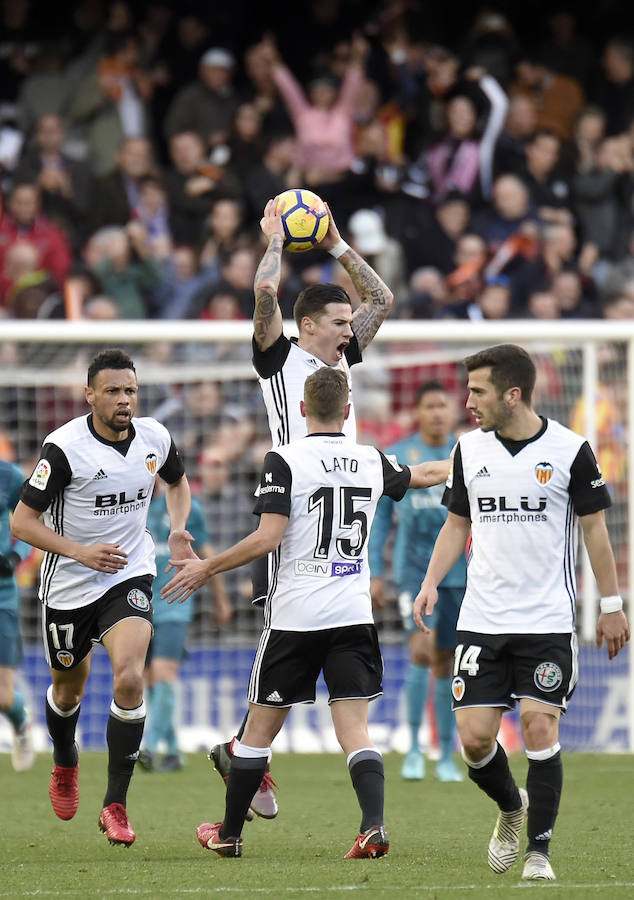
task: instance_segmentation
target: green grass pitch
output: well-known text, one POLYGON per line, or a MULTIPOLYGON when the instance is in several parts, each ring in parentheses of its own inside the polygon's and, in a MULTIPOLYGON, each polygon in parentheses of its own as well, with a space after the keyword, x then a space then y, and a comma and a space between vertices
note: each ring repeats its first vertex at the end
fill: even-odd
MULTIPOLYGON (((495 818, 494 805, 469 782, 441 785, 433 779, 433 762, 423 783, 404 782, 399 778, 400 755, 386 755, 386 823, 391 841, 390 854, 381 860, 343 860, 359 826, 359 812, 343 755, 275 755, 272 769, 279 786, 280 815, 274 821, 257 820, 244 826, 244 856, 239 860, 223 859, 197 845, 194 828, 202 821, 216 821, 223 816, 224 786, 203 754, 188 757, 185 771, 162 775, 136 771, 128 798, 129 814, 138 836, 132 848, 111 847, 96 826, 105 786, 105 753, 84 753, 81 760, 79 812, 70 823, 55 818, 48 800, 49 757, 41 754, 31 772, 14 775, 7 755, 0 758, 2 801, 0 897, 105 897, 120 896, 156 898, 203 896, 301 898, 317 895, 327 898, 504 898, 517 896, 517 890, 551 891, 556 898, 634 897, 634 769, 631 756, 566 755, 564 792, 552 849, 557 883, 521 884, 521 860, 507 874, 495 876, 486 865, 486 849, 495 818)), ((510 760, 519 783, 525 782, 526 760, 520 753, 510 760)))

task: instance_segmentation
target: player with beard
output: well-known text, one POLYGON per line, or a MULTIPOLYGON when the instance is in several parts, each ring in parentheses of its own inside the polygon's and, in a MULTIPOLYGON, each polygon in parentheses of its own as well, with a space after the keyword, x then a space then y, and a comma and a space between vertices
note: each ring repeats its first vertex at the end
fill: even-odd
POLYGON ((145 527, 156 475, 166 481, 166 501, 171 525, 170 552, 192 558, 191 535, 184 529, 190 509, 190 491, 180 456, 166 428, 152 417, 134 418, 139 393, 133 361, 121 350, 107 350, 97 355, 89 366, 85 397, 92 411, 67 423, 45 437, 39 461, 23 489, 11 523, 14 536, 44 551, 39 592, 43 605, 43 636, 52 682, 46 693, 46 719, 53 746, 54 765, 48 790, 55 814, 64 821, 74 817, 79 804, 79 761, 75 733, 95 643, 102 643, 110 657, 113 674, 113 696, 107 726, 108 762, 107 788, 98 824, 112 844, 132 845, 136 836, 126 814, 126 799, 144 728, 143 678, 146 655, 152 632, 151 583, 156 572, 153 540, 145 527))
POLYGON ((460 436, 443 501, 450 512, 439 533, 426 574, 413 608, 415 622, 423 628, 422 613, 431 614, 438 596, 438 585, 463 552, 470 532, 471 542, 466 589, 458 620, 452 684, 453 706, 470 779, 496 803, 500 811, 488 848, 488 863, 493 872, 506 872, 518 858, 521 828, 527 818, 528 841, 522 876, 523 880, 555 880, 549 851, 564 779, 559 739, 559 718, 566 710, 578 678, 578 654, 575 626, 576 601, 575 558, 579 522, 601 598, 596 634, 599 648, 605 640, 610 660, 617 655, 631 635, 618 588, 616 567, 603 512, 612 502, 591 447, 585 439, 555 421, 539 416, 531 407, 537 369, 523 348, 505 343, 479 352, 464 360, 469 376, 467 406, 479 428, 460 436), (518 702, 528 768, 526 788, 518 788, 497 738, 503 712, 518 702))

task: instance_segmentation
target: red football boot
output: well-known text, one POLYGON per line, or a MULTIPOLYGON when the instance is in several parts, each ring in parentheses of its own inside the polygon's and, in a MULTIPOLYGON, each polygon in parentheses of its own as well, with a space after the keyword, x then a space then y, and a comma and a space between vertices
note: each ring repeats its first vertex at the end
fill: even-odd
POLYGON ((241 857, 243 841, 241 837, 229 837, 225 839, 221 838, 219 833, 223 823, 220 822, 216 823, 203 823, 197 828, 196 832, 199 843, 206 849, 211 849, 223 857, 241 857))
POLYGON ((62 820, 71 820, 77 811, 79 803, 78 772, 80 766, 78 765, 67 767, 55 765, 52 771, 49 783, 49 795, 54 812, 62 820))
POLYGON ((136 835, 129 822, 127 815, 126 809, 121 803, 113 802, 102 809, 99 818, 98 823, 100 830, 107 835, 110 844, 130 846, 135 841, 136 835))
POLYGON ((360 859, 363 858, 379 858, 386 855, 389 850, 389 840, 386 832, 384 826, 380 826, 369 829, 366 833, 360 833, 357 837, 353 846, 344 858, 360 859))

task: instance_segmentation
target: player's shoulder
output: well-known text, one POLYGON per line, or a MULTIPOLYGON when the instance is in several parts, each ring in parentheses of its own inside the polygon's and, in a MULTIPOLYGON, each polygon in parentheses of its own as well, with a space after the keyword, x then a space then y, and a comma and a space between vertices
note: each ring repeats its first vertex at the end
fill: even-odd
POLYGON ((73 446, 78 441, 89 437, 91 434, 88 424, 88 415, 84 415, 72 419, 60 426, 45 437, 43 444, 54 444, 64 450, 73 446))
POLYGON ((168 429, 160 422, 156 418, 149 417, 134 417, 133 422, 136 433, 145 438, 156 437, 166 440, 171 440, 168 429))
POLYGON ((462 433, 457 441, 457 446, 461 448, 461 452, 470 450, 481 446, 485 446, 497 440, 493 431, 486 432, 479 428, 477 428, 462 433))
POLYGON ((584 436, 579 434, 556 420, 552 419, 547 419, 547 427, 543 435, 550 441, 555 442, 564 447, 568 447, 573 450, 578 450, 587 440, 584 436))

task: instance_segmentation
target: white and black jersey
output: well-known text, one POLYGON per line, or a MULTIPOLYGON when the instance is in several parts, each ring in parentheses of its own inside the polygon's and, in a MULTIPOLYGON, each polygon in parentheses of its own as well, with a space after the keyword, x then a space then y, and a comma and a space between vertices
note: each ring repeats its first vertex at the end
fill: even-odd
POLYGON ((127 580, 137 575, 156 574, 153 540, 146 528, 146 519, 157 473, 168 483, 176 483, 184 474, 183 464, 166 428, 152 417, 133 419, 126 440, 117 442, 108 441, 96 434, 90 414, 72 420, 47 436, 44 441, 41 457, 30 478, 22 487, 21 498, 26 505, 43 513, 43 522, 55 532, 83 545, 101 542, 117 544, 128 554, 127 566, 115 574, 97 572, 72 559, 52 553, 45 553, 40 574, 40 598, 52 608, 78 608, 92 603, 120 581, 127 580))
POLYGON ((377 503, 383 494, 400 501, 410 485, 410 469, 390 461, 376 448, 359 444, 344 435, 313 434, 271 451, 266 455, 254 512, 258 514, 275 513, 290 517, 281 545, 274 554, 274 568, 265 607, 265 628, 293 631, 311 631, 373 622, 370 594, 370 574, 367 558, 367 543, 377 503))
MULTIPOLYGON (((282 334, 274 344, 262 352, 253 338, 253 362, 263 394, 273 445, 277 447, 306 436, 306 421, 300 413, 300 401, 304 399, 304 385, 307 377, 327 364, 298 346, 297 338, 288 338, 282 334)), ((356 440, 356 428, 350 372, 350 366, 362 361, 356 338, 352 337, 340 366, 348 378, 350 413, 344 425, 344 433, 356 440)))
POLYGON ((578 535, 578 518, 610 507, 610 498, 593 452, 585 439, 553 420, 542 419, 542 428, 534 438, 524 441, 510 441, 480 429, 462 435, 458 442, 443 501, 450 512, 471 519, 471 546, 466 591, 457 626, 459 630, 496 634, 527 633, 568 633, 574 630, 576 589, 575 560, 578 535))

